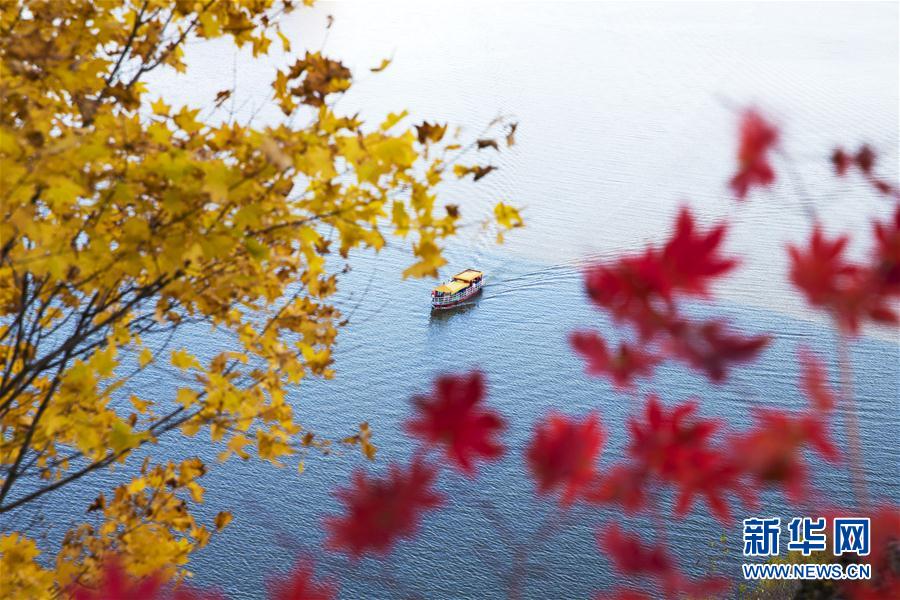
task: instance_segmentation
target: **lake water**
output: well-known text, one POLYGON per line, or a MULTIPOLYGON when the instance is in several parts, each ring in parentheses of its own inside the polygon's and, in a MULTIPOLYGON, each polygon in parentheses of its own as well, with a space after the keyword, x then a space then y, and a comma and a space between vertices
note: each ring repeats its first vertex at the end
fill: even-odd
MULTIPOLYGON (((336 346, 336 379, 305 382, 290 394, 302 424, 323 435, 342 436, 363 420, 371 422, 379 452, 373 472, 408 456, 412 449, 400 430, 412 394, 426 391, 435 374, 478 367, 487 374, 491 402, 510 419, 508 457, 483 471, 476 487, 451 477, 442 486, 460 501, 427 519, 421 536, 399 546, 387 564, 325 556, 318 566, 341 581, 344 598, 397 598, 392 577, 406 592, 430 598, 500 598, 511 559, 509 546, 469 498, 487 498, 524 544, 550 512, 548 503, 534 500, 521 455, 532 422, 551 408, 578 415, 597 408, 611 434, 602 459, 608 465, 622 454, 624 422, 634 403, 602 380, 588 378, 566 343, 567 331, 592 324, 611 334, 610 321, 587 305, 581 283, 581 267, 588 258, 607 256, 664 237, 678 204, 687 202, 707 220, 727 218, 733 225, 727 249, 747 257, 740 271, 717 290, 719 301, 690 306, 697 315, 726 315, 743 331, 773 333, 776 339, 752 368, 737 370, 725 385, 713 386, 679 365, 666 365, 639 392, 657 391, 668 402, 699 396, 705 413, 745 424, 751 406, 802 407, 796 387, 795 350, 802 343, 834 360, 835 333, 805 308, 785 282, 785 243, 807 238, 803 204, 817 205, 827 226, 867 237, 871 218, 886 215, 891 206, 856 179, 835 180, 826 159, 833 145, 868 142, 880 151, 883 175, 898 179, 898 13, 896 4, 613 4, 589 3, 408 4, 328 3, 293 15, 284 29, 296 48, 320 48, 347 61, 360 79, 339 107, 375 121, 389 111, 408 107, 414 117, 458 123, 472 136, 500 112, 520 120, 517 145, 490 160, 501 168, 476 185, 448 185, 444 195, 474 223, 500 198, 525 207, 527 226, 496 247, 493 231, 471 226, 447 246, 448 274, 473 265, 487 272, 487 285, 480 298, 458 311, 432 316, 427 303, 432 281, 403 281, 398 274, 410 259, 397 242, 378 255, 356 253, 352 271, 341 280, 337 302, 352 318, 336 346), (802 174, 802 181, 782 177, 770 192, 738 205, 724 186, 734 165, 736 109, 753 102, 780 124, 785 138, 775 168, 802 174), (392 55, 394 64, 382 74, 370 74, 367 68, 392 55), (326 36, 325 18, 334 14, 335 24, 326 36)), ((256 462, 231 461, 207 475, 207 503, 196 511, 208 522, 218 510, 233 510, 236 520, 191 562, 198 584, 219 586, 233 598, 260 598, 265 574, 287 569, 299 547, 315 553, 322 540, 319 519, 340 509, 330 492, 364 461, 349 454, 309 460, 304 475, 256 462)), ((852 346, 870 487, 879 496, 900 502, 900 339, 895 331, 871 331, 852 346)), ((595 525, 619 517, 614 511, 578 509, 561 533, 532 549, 526 595, 535 598, 585 598, 618 582, 593 542, 595 525)), ((237 80, 236 110, 246 118, 266 100, 272 65, 284 64, 281 56, 256 64, 220 44, 198 44, 191 47, 189 77, 160 76, 151 88, 200 106, 237 80)), ((671 540, 686 570, 701 574, 713 568, 737 578, 736 566, 723 550, 709 547, 725 534, 731 557, 740 553, 738 527, 724 527, 696 512, 673 526, 671 540)), ((91 501, 99 481, 112 485, 117 475, 101 474, 44 502, 53 540, 91 501)), ((815 485, 829 502, 850 502, 846 473, 828 468, 815 485)), ((223 348, 229 338, 192 331, 176 342, 199 354, 223 348)), ((171 439, 162 446, 173 459, 198 454, 213 460, 218 449, 171 439)), ((141 385, 165 393, 173 384, 170 373, 158 372, 141 385)), ((759 514, 791 517, 778 498, 769 496, 759 514)), ((832 433, 842 440, 842 419, 838 414, 832 433)), ((256 119, 273 120, 276 114, 263 108, 256 119)))

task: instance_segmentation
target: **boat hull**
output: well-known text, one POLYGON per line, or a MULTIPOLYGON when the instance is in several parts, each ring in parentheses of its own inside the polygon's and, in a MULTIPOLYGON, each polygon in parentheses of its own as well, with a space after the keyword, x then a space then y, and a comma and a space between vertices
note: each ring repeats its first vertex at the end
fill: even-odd
POLYGON ((478 284, 471 286, 448 298, 436 299, 432 297, 432 310, 444 310, 456 307, 477 295, 481 290, 483 286, 483 279, 478 284))

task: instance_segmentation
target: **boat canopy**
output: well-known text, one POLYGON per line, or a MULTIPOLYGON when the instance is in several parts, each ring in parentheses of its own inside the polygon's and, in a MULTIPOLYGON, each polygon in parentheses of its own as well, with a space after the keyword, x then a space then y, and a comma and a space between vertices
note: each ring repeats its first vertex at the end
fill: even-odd
POLYGON ((451 295, 456 293, 468 287, 468 282, 455 280, 444 284, 443 284, 435 288, 433 291, 451 295))
POLYGON ((469 283, 483 276, 483 272, 472 269, 468 269, 452 277, 455 280, 461 281, 469 283))

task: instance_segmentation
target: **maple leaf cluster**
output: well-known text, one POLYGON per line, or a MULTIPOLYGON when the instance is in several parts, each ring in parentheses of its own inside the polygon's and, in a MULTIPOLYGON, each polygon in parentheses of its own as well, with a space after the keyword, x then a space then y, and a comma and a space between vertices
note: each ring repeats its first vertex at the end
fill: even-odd
POLYGON ((326 518, 324 524, 329 533, 329 547, 338 550, 344 550, 356 558, 368 553, 387 554, 399 538, 411 538, 416 532, 425 512, 438 508, 443 502, 442 496, 432 487, 436 477, 435 469, 430 465, 420 461, 414 461, 407 467, 392 465, 387 476, 380 478, 370 477, 360 470, 353 475, 353 487, 338 490, 337 496, 345 504, 346 514, 326 518))
POLYGON ((407 431, 427 446, 442 448, 450 462, 467 475, 474 476, 477 460, 494 460, 503 455, 504 447, 495 437, 505 429, 505 422, 499 414, 483 406, 485 387, 483 375, 477 371, 470 374, 458 376, 447 375, 437 378, 432 396, 417 396, 412 399, 417 412, 406 424, 407 431))
POLYGON ((655 366, 667 358, 679 359, 716 382, 723 381, 732 365, 752 360, 770 340, 768 335, 745 336, 732 331, 725 320, 694 321, 684 316, 677 303, 678 298, 708 297, 710 284, 735 268, 737 260, 719 254, 727 227, 722 223, 705 232, 700 231, 690 210, 685 207, 679 213, 672 236, 662 247, 650 246, 641 253, 590 266, 585 273, 585 289, 595 306, 608 312, 616 322, 633 327, 639 343, 622 342, 613 352, 597 331, 576 331, 569 336, 572 347, 587 360, 587 372, 609 377, 618 388, 630 388, 636 378, 651 376, 655 366))
POLYGON ((900 199, 900 189, 894 184, 883 178, 877 176, 874 171, 877 155, 874 149, 867 144, 863 144, 855 153, 850 153, 839 147, 834 149, 831 155, 831 161, 835 172, 838 176, 842 177, 848 174, 854 167, 872 187, 880 193, 884 195, 900 199))
MULTIPOLYGON (((639 536, 623 531, 617 524, 605 528, 598 532, 597 539, 598 545, 609 557, 615 569, 621 574, 633 580, 646 580, 653 584, 658 584, 660 592, 667 598, 686 597, 713 597, 728 590, 730 586, 729 581, 722 577, 711 577, 692 581, 680 571, 665 546, 646 544, 639 536)), ((619 588, 610 593, 598 593, 594 600, 602 600, 615 598, 619 600, 648 600, 655 596, 632 590, 619 588)))
MULTIPOLYGON (((724 523, 731 522, 730 497, 738 499, 749 508, 756 507, 758 494, 766 487, 781 487, 789 499, 797 501, 805 497, 807 472, 805 451, 814 451, 829 461, 838 461, 839 454, 827 437, 827 422, 821 414, 792 413, 770 409, 753 411, 754 423, 747 431, 728 431, 720 420, 706 419, 697 416, 697 401, 685 401, 667 410, 656 395, 649 395, 641 418, 628 419, 630 438, 626 460, 614 465, 596 480, 585 496, 586 501, 619 505, 629 513, 648 508, 648 499, 662 486, 669 486, 675 493, 674 515, 680 518, 689 513, 696 498, 703 498, 711 514, 724 523)), ((825 382, 817 380, 815 386, 825 388, 825 382)))
POLYGON ((900 295, 900 203, 886 221, 874 221, 873 228, 876 244, 868 261, 863 263, 851 261, 844 255, 850 239, 846 234, 830 239, 820 227, 816 226, 806 246, 790 245, 789 250, 791 268, 790 275, 792 283, 801 291, 811 306, 827 311, 843 330, 855 334, 866 321, 887 325, 896 325, 898 321, 896 303, 900 295))
POLYGON ((424 515, 442 505, 444 497, 432 488, 444 463, 471 478, 477 476, 477 463, 498 460, 506 450, 497 437, 505 428, 505 420, 495 411, 484 404, 486 389, 483 373, 475 371, 465 374, 440 376, 436 381, 430 395, 420 395, 413 398, 414 415, 406 421, 406 431, 420 443, 420 450, 409 466, 391 465, 387 477, 372 477, 359 470, 353 476, 353 487, 339 490, 338 497, 346 507, 343 515, 328 517, 324 523, 330 534, 328 544, 332 549, 345 552, 357 558, 365 554, 387 554, 398 540, 410 537, 415 533, 424 515))
MULTIPOLYGON (((841 462, 841 453, 829 437, 829 420, 839 397, 829 388, 824 362, 807 349, 799 350, 800 385, 809 405, 800 412, 758 407, 751 411, 752 425, 744 431, 733 430, 720 420, 700 418, 698 401, 691 400, 666 408, 655 394, 648 395, 642 415, 628 419, 630 439, 624 460, 596 472, 590 484, 579 486, 579 499, 585 502, 617 505, 627 512, 648 511, 659 520, 659 492, 671 491, 674 498, 673 515, 682 519, 701 497, 710 513, 725 524, 731 521, 731 507, 735 500, 752 509, 763 489, 780 489, 791 504, 809 501, 810 475, 807 454, 816 454, 829 463, 841 462)), ((770 337, 733 334, 722 320, 694 322, 680 316, 677 298, 708 297, 711 283, 737 266, 737 261, 717 253, 728 225, 719 223, 707 232, 698 232, 693 215, 684 207, 668 242, 613 261, 590 266, 584 275, 587 292, 594 305, 608 312, 615 322, 633 327, 635 342, 623 342, 615 349, 596 331, 576 331, 569 336, 573 349, 585 358, 588 373, 609 378, 617 389, 632 389, 635 380, 652 376, 655 366, 670 358, 684 362, 717 383, 725 379, 731 366, 754 359, 770 337)), ((790 279, 812 306, 826 311, 844 334, 856 334, 865 321, 896 326, 900 252, 900 208, 897 204, 890 218, 873 223, 875 246, 866 262, 852 262, 843 255, 850 237, 828 238, 817 224, 807 247, 789 246, 790 279)), ((716 594, 716 582, 697 582, 694 589, 685 587, 664 546, 644 547, 636 537, 614 529, 601 534, 602 545, 621 574, 652 578, 665 596, 716 594)), ((729 183, 739 198, 744 199, 752 187, 771 185, 776 176, 769 155, 779 138, 779 131, 756 110, 748 110, 741 117, 738 158, 739 170, 729 183)), ((853 157, 836 150, 832 160, 839 176, 851 166, 857 167, 881 193, 892 195, 892 187, 873 176, 874 151, 866 145, 853 157)), ((852 598, 885 597, 897 588, 900 575, 890 564, 882 564, 885 574, 873 583, 851 583, 842 588, 852 598)), ((890 549, 899 539, 895 507, 879 512, 882 522, 891 511, 894 523, 884 526, 889 533, 877 541, 883 558, 897 555, 890 549)), ((644 593, 619 588, 612 595, 621 598, 644 598, 644 593)), ((854 482, 858 502, 864 502, 864 486, 854 482)), ((859 461, 851 434, 850 462, 859 461)), ((860 477, 859 464, 851 464, 851 480, 860 477)))
POLYGON ((556 413, 552 413, 542 421, 535 424, 533 437, 527 451, 527 459, 530 470, 537 484, 537 492, 543 495, 559 493, 562 506, 570 505, 595 478, 597 466, 596 461, 600 454, 605 438, 598 414, 593 413, 580 420, 556 413))

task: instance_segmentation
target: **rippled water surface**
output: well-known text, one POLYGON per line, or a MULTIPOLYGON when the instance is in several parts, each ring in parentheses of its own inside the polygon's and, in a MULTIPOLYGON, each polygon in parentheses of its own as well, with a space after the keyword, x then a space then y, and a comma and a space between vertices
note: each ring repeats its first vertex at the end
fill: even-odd
MULTIPOLYGON (((687 202, 706 218, 733 221, 728 250, 747 256, 740 271, 719 289, 718 301, 690 306, 696 314, 727 316, 746 332, 770 331, 776 338, 753 369, 741 369, 717 388, 680 366, 666 365, 639 392, 656 391, 668 402, 698 396, 705 412, 743 424, 752 406, 800 406, 793 358, 800 343, 833 358, 834 333, 805 309, 785 285, 784 244, 807 236, 803 205, 815 203, 828 227, 868 235, 868 221, 890 207, 856 179, 836 180, 828 173, 827 154, 834 145, 869 142, 882 153, 884 175, 898 178, 898 17, 896 4, 441 4, 327 3, 291 17, 285 29, 297 48, 320 48, 346 59, 360 79, 339 107, 375 120, 392 110, 409 107, 414 117, 448 120, 473 136, 499 112, 519 119, 518 145, 489 161, 501 167, 477 185, 447 187, 445 200, 460 204, 472 225, 447 247, 448 273, 472 266, 487 271, 487 287, 478 299, 455 311, 432 316, 427 303, 432 281, 402 281, 398 274, 410 260, 400 242, 379 253, 352 256, 353 270, 341 280, 338 304, 352 319, 337 343, 335 380, 305 382, 290 393, 304 426, 337 437, 368 419, 380 448, 375 470, 412 452, 400 429, 412 394, 424 391, 437 373, 479 367, 487 374, 491 400, 512 422, 507 442, 515 451, 482 473, 475 495, 490 500, 524 543, 540 527, 549 507, 533 500, 520 453, 532 422, 551 408, 575 414, 599 409, 611 435, 603 456, 607 464, 622 453, 624 422, 632 401, 600 380, 587 378, 566 343, 567 331, 590 324, 612 334, 609 320, 587 306, 579 273, 586 258, 607 256, 663 236, 679 203, 687 202), (780 179, 771 191, 738 205, 724 187, 733 165, 735 107, 754 102, 781 124, 785 141, 776 161, 780 179), (474 224, 499 197, 525 207, 527 226, 498 248, 493 233, 474 224), (395 60, 386 72, 374 76, 367 70, 389 55, 395 60), (325 15, 334 14, 336 23, 325 37, 325 15)), ((354 455, 309 460, 304 475, 255 462, 232 461, 210 472, 203 518, 231 508, 236 521, 192 562, 199 584, 219 586, 235 598, 260 598, 265 573, 286 569, 298 547, 314 551, 321 541, 319 518, 339 508, 329 491, 362 462, 354 455)), ((452 478, 444 485, 460 502, 426 520, 422 536, 400 546, 387 565, 326 557, 320 566, 343 581, 345 598, 387 598, 394 578, 403 588, 430 598, 500 598, 511 557, 496 528, 469 499, 474 486, 452 478)), ((873 331, 852 346, 870 487, 879 495, 900 501, 900 343, 895 332, 873 331)), ((563 532, 533 548, 526 595, 536 598, 583 598, 614 583, 608 563, 595 551, 593 528, 616 514, 578 509, 563 532)), ((199 44, 191 48, 190 79, 161 76, 154 88, 199 105, 237 81, 236 112, 245 119, 267 100, 271 68, 284 58, 256 64, 222 45, 199 44)), ((710 548, 724 534, 734 555, 740 534, 695 512, 672 529, 685 568, 700 573, 715 568, 738 575, 722 549, 710 548)), ((85 486, 54 497, 43 506, 58 528, 79 516, 95 493, 85 486)), ((193 331, 174 342, 202 355, 230 343, 222 335, 193 331)), ((831 468, 817 484, 824 496, 836 503, 849 501, 847 475, 831 468)), ((164 442, 170 456, 216 455, 201 443, 164 442)), ((140 394, 167 393, 169 374, 159 372, 140 394)), ((776 498, 766 498, 766 514, 792 517, 776 498)), ((277 116, 263 108, 255 119, 272 121, 277 116)), ((833 431, 842 440, 840 414, 833 431)))

